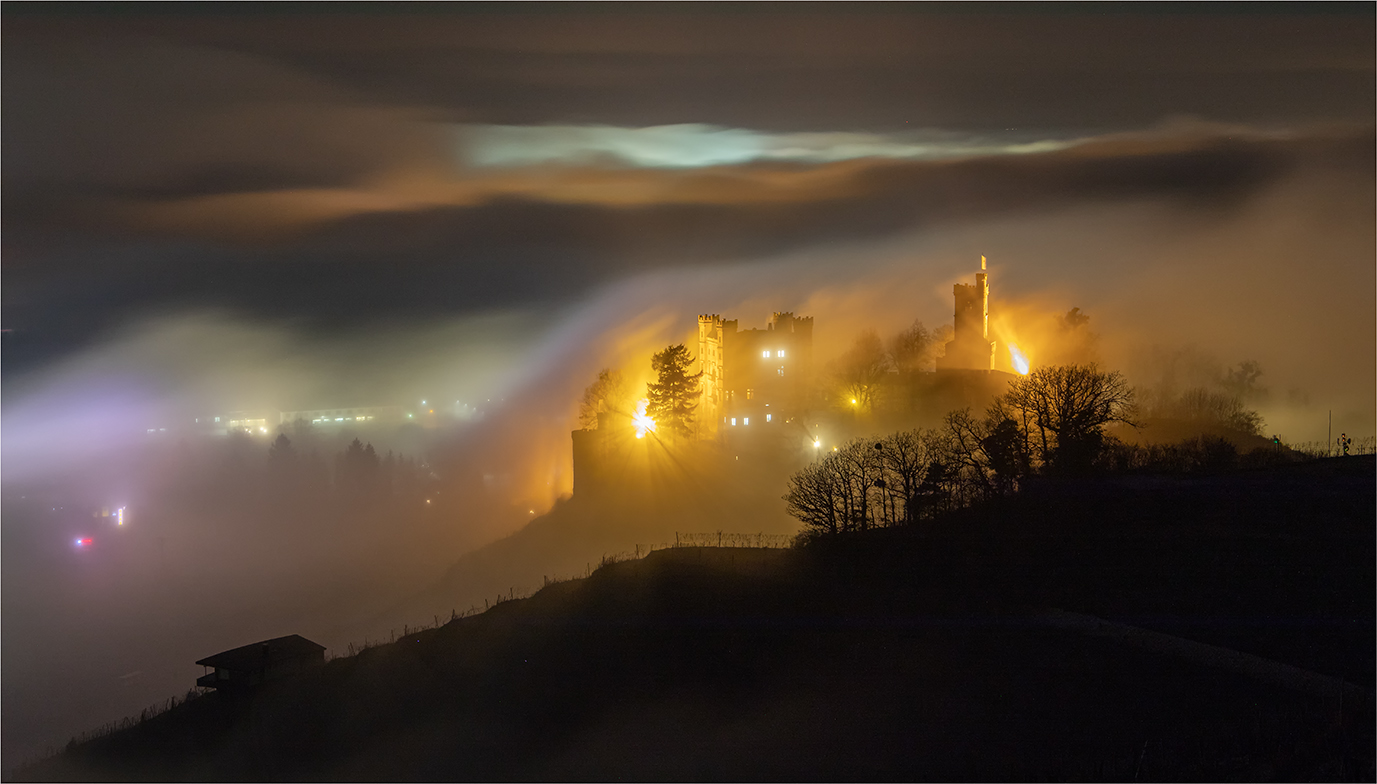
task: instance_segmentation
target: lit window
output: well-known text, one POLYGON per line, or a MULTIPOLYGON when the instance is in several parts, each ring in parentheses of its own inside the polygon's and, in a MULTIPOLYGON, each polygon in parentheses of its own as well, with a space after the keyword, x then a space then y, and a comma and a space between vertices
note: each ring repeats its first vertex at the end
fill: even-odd
POLYGON ((785 355, 785 351, 783 350, 778 350, 777 353, 777 357, 782 359, 785 355))
POLYGON ((785 368, 782 367, 778 368, 777 372, 779 376, 783 376, 784 374, 784 369, 785 368))
POLYGON ((743 425, 749 426, 749 418, 747 417, 743 419, 743 425))
POLYGON ((747 400, 753 399, 753 389, 749 388, 746 391, 746 396, 747 400))
POLYGON ((766 350, 762 352, 763 359, 764 358, 769 358, 770 356, 770 350, 766 350))
POLYGON ((731 424, 732 426, 736 426, 736 418, 731 418, 731 424))
POLYGON ((767 423, 772 421, 772 415, 770 414, 766 414, 766 419, 767 423))
POLYGON ((219 417, 215 417, 214 420, 217 424, 218 423, 221 421, 221 418, 219 417))

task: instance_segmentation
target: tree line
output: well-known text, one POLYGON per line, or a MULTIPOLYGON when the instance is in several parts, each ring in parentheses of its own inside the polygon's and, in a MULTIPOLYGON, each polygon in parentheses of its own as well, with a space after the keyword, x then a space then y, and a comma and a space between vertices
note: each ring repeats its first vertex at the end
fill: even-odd
POLYGON ((967 408, 949 413, 940 427, 901 431, 882 438, 854 438, 791 476, 784 499, 790 514, 799 519, 807 531, 828 534, 912 524, 979 501, 1014 493, 1025 478, 1034 474, 1076 474, 1090 469, 1112 441, 1103 428, 1112 423, 1135 424, 1134 394, 1118 371, 1106 372, 1092 364, 1042 367, 1018 379, 978 417, 967 408))

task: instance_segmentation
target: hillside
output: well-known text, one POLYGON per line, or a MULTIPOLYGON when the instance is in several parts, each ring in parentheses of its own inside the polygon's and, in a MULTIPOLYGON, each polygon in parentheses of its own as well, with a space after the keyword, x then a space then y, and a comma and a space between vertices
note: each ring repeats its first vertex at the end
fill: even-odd
POLYGON ((1037 485, 1002 507, 971 510, 919 531, 889 530, 789 551, 684 547, 597 569, 589 578, 555 583, 524 599, 380 646, 236 701, 210 695, 17 772, 18 780, 614 779, 856 780, 943 779, 1373 779, 1375 464, 1367 456, 1192 478, 1142 476, 1037 485), (1228 656, 1211 662, 1058 622, 1054 609, 1227 649, 1228 656))

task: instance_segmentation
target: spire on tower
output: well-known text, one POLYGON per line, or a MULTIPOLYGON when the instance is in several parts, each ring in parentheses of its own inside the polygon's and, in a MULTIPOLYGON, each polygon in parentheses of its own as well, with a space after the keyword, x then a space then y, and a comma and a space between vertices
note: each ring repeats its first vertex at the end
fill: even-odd
POLYGON ((981 267, 982 271, 986 271, 986 258, 983 254, 981 257, 981 267))

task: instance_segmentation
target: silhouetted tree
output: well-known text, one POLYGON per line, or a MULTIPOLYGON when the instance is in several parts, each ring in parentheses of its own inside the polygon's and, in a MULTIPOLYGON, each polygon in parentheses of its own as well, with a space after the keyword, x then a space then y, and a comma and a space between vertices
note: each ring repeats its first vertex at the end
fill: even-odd
POLYGON ((1221 383, 1225 390, 1242 401, 1263 400, 1267 397, 1268 390, 1259 384, 1258 380, 1263 374, 1260 364, 1254 360, 1247 360, 1242 362, 1238 366, 1226 369, 1225 376, 1221 383))
POLYGON ((839 358, 834 366, 840 404, 846 409, 861 412, 871 411, 880 394, 880 389, 889 368, 889 360, 878 334, 874 329, 866 329, 860 333, 851 347, 839 358))
POLYGON ((1041 360, 1047 364, 1083 364, 1095 361, 1098 336, 1089 329, 1090 317, 1078 307, 1074 307, 1058 319, 1058 331, 1055 340, 1049 341, 1043 348, 1041 360))
POLYGON ((950 412, 945 419, 946 431, 950 439, 951 467, 961 474, 961 487, 985 498, 1011 493, 1017 488, 1018 481, 1031 470, 1025 446, 1026 440, 1018 422, 1008 412, 1004 405, 997 401, 981 419, 974 418, 968 409, 950 412))
POLYGON ((291 440, 285 433, 280 433, 270 446, 268 452, 268 458, 270 466, 278 470, 285 468, 290 465, 294 464, 297 456, 291 440))
POLYGON ((630 406, 629 394, 620 371, 605 368, 600 371, 597 379, 586 388, 580 404, 579 413, 580 426, 586 430, 596 429, 598 424, 598 414, 604 412, 616 413, 629 416, 630 406))
POLYGON ((1094 364, 1039 367, 1027 376, 1016 379, 1000 401, 1015 415, 1008 418, 1016 422, 1027 421, 1033 445, 1043 465, 1060 472, 1075 472, 1087 470, 1105 444, 1104 426, 1112 422, 1134 425, 1134 395, 1119 372, 1103 372, 1094 364))
POLYGON ((893 366, 901 376, 912 376, 926 368, 932 361, 935 346, 932 336, 919 320, 893 337, 889 344, 889 359, 893 366))
POLYGON ((366 445, 356 438, 336 457, 335 483, 337 488, 354 497, 365 495, 376 489, 378 478, 380 461, 371 443, 366 445))
POLYGON ((1264 423, 1262 417, 1255 411, 1247 408, 1237 394, 1213 391, 1203 388, 1194 388, 1185 391, 1177 400, 1160 412, 1211 429, 1222 429, 1250 435, 1261 435, 1264 423))
POLYGON ((675 344, 657 353, 652 358, 652 369, 657 375, 658 381, 647 384, 647 415, 656 422, 658 434, 686 437, 692 433, 693 414, 696 408, 701 373, 689 374, 688 369, 694 360, 683 344, 675 344))
POLYGON ((953 480, 950 438, 940 431, 916 430, 893 434, 885 439, 863 438, 854 439, 826 454, 790 477, 785 500, 789 513, 801 521, 809 532, 827 534, 912 523, 951 508, 953 480))

